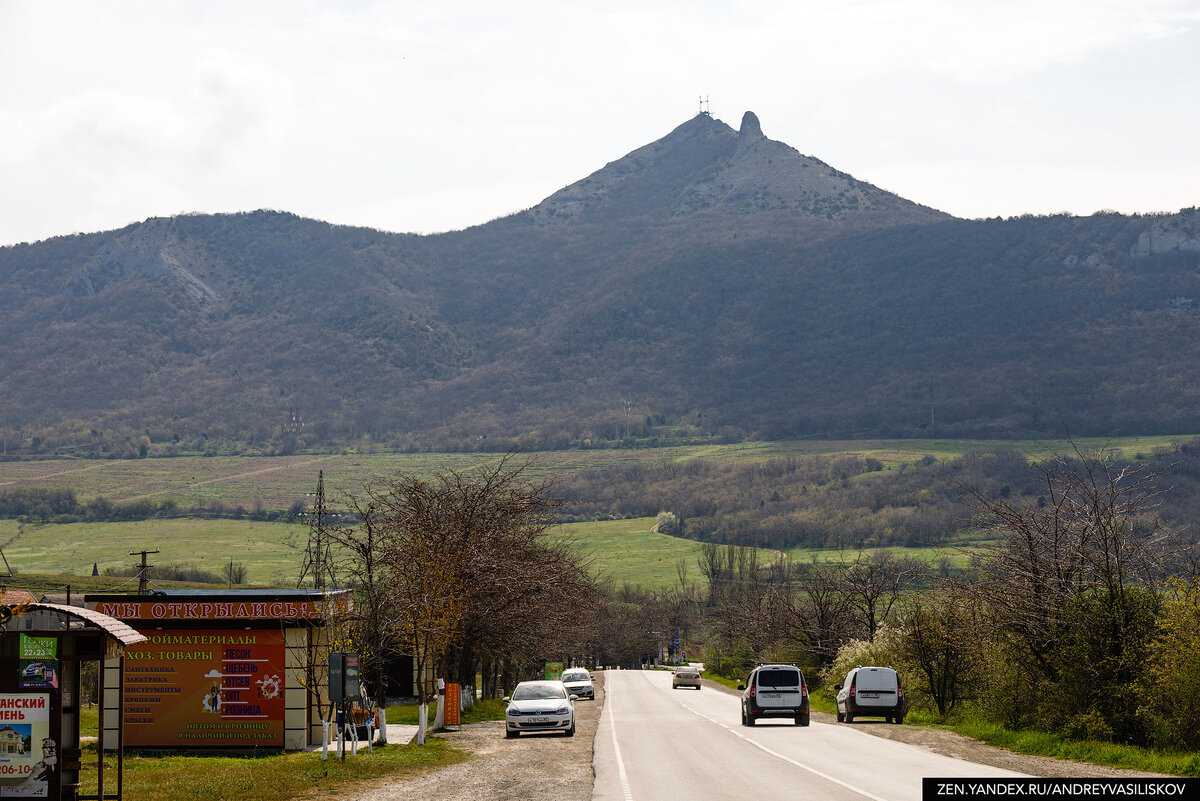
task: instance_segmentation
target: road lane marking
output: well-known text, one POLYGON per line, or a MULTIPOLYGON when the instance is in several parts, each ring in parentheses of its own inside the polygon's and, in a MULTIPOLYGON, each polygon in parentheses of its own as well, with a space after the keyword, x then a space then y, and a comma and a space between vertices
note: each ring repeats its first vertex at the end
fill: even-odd
POLYGON ((619 781, 625 801, 633 801, 633 796, 617 739, 615 719, 611 695, 612 689, 606 681, 605 692, 605 709, 608 714, 613 747, 617 766, 619 781))
POLYGON ((752 739, 723 721, 712 718, 698 711, 679 699, 680 705, 694 714, 726 730, 769 755, 809 772, 828 781, 874 801, 889 801, 883 798, 775 751, 757 741, 752 739))

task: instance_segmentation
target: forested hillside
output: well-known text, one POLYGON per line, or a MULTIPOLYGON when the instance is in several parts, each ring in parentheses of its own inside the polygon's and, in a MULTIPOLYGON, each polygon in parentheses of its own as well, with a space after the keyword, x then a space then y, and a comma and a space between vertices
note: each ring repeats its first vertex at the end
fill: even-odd
MULTIPOLYGON (((759 462, 714 464, 700 461, 651 467, 636 465, 580 472, 563 480, 559 489, 569 502, 566 511, 580 519, 659 516, 659 532, 701 541, 781 549, 798 547, 847 550, 887 547, 954 547, 976 537, 979 497, 1006 500, 1030 506, 1046 503, 1047 488, 1029 462, 1050 457, 1051 451, 1029 454, 1014 450, 981 450, 943 461, 930 456, 887 470, 874 458, 842 455, 777 458, 759 462)), ((1200 440, 1190 440, 1131 461, 1114 459, 1115 471, 1124 468, 1156 475, 1155 485, 1161 492, 1153 511, 1186 541, 1200 538, 1193 524, 1200 516, 1200 440)), ((1053 452, 1075 459, 1072 443, 1059 441, 1053 452)))
POLYGON ((335 446, 457 450, 493 450, 750 438, 960 436, 1107 435, 1200 432, 1195 364, 1200 362, 1200 214, 958 220, 898 198, 767 138, 749 113, 738 132, 705 114, 554 195, 533 209, 464 231, 423 237, 336 226, 275 212, 154 219, 122 229, 0 249, 0 425, 6 457, 59 453, 125 457, 181 451, 271 453, 335 446))

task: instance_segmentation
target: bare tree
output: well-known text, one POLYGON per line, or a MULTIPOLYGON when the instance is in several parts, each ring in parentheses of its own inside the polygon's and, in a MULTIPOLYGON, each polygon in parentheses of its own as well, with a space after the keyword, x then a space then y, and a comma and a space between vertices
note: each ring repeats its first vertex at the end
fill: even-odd
POLYGON ((843 568, 836 564, 813 561, 811 563, 792 565, 790 578, 775 599, 776 611, 774 616, 778 623, 781 636, 801 643, 824 664, 832 662, 838 650, 850 635, 850 600, 845 590, 843 568))
POLYGON ((856 552, 852 562, 844 559, 841 563, 845 569, 843 580, 844 591, 851 607, 864 625, 869 639, 873 639, 880 625, 887 620, 896 604, 923 571, 923 565, 911 558, 894 556, 891 551, 877 551, 869 553, 861 549, 856 552))
POLYGON ((982 524, 995 538, 966 581, 959 583, 960 591, 988 610, 1001 627, 1019 640, 1031 665, 1053 681, 1059 672, 1051 655, 1073 624, 1063 616, 1072 603, 1086 594, 1098 592, 1111 612, 1111 623, 1119 630, 1131 616, 1133 587, 1151 584, 1169 573, 1172 562, 1186 547, 1161 526, 1153 514, 1163 492, 1162 477, 1166 469, 1154 471, 1118 462, 1109 452, 1086 454, 1074 448, 1073 456, 1055 456, 1035 468, 1044 491, 1035 503, 990 496, 968 487, 981 510, 982 524))

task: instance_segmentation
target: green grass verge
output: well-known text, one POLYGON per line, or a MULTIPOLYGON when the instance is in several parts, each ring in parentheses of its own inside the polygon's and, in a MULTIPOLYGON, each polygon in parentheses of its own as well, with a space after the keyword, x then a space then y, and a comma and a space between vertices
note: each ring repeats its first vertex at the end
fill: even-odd
MULTIPOLYGON (((1012 752, 1074 761, 1104 766, 1173 775, 1200 777, 1200 754, 1195 752, 1163 751, 1128 745, 1070 739, 1050 732, 1034 730, 1015 730, 968 715, 948 721, 940 721, 935 714, 927 710, 910 710, 905 717, 905 724, 926 728, 948 730, 1012 752)), ((833 696, 821 689, 811 695, 811 706, 813 710, 836 714, 836 707, 833 696)))
MULTIPOLYGON (((125 797, 148 801, 177 801, 185 799, 220 801, 237 798, 241 801, 287 801, 291 799, 339 796, 353 790, 354 784, 385 778, 408 778, 469 759, 469 754, 431 736, 424 746, 391 744, 375 747, 372 754, 361 748, 358 754, 341 759, 332 754, 324 761, 318 752, 299 752, 254 756, 127 754, 124 763, 123 791, 125 797)), ((84 794, 94 794, 96 787, 96 747, 91 746, 84 751, 80 790, 84 794)), ((105 793, 116 793, 115 770, 110 768, 105 775, 105 793)))
MULTIPOLYGON (((464 710, 461 717, 463 725, 495 720, 503 720, 507 704, 499 699, 482 699, 464 710)), ((417 704, 399 704, 388 706, 386 710, 388 724, 409 725, 419 725, 419 708, 417 704)), ((427 725, 432 724, 436 713, 436 708, 435 704, 430 704, 427 710, 427 725)))
POLYGON ((1200 755, 1195 752, 1161 751, 1127 745, 1092 741, 1071 740, 1049 732, 1028 730, 1014 731, 1001 725, 972 719, 967 719, 944 726, 957 732, 1003 749, 1020 753, 1084 762, 1099 765, 1183 776, 1200 777, 1200 755))

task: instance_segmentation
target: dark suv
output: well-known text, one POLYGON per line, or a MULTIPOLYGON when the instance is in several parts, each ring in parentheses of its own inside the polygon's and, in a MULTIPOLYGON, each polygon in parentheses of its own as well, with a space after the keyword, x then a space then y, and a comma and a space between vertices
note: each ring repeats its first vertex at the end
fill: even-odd
POLYGON ((770 664, 757 666, 750 674, 745 683, 738 685, 738 689, 743 691, 741 698, 742 726, 753 726, 759 717, 786 717, 793 718, 795 725, 808 726, 810 722, 810 706, 808 690, 801 670, 793 665, 770 664))

